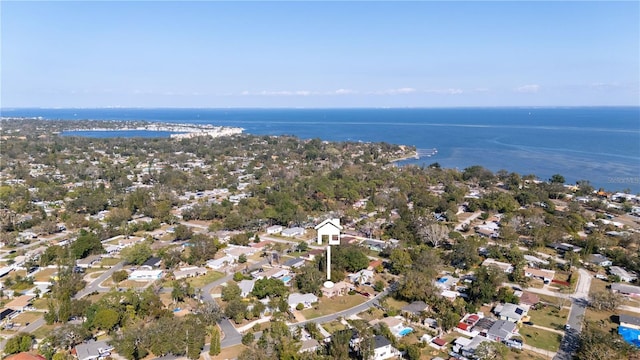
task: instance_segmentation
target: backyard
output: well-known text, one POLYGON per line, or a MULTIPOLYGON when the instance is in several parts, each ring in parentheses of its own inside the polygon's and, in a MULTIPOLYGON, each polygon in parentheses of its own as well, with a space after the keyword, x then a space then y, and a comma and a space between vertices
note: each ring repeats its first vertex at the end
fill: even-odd
POLYGON ((348 295, 336 297, 332 299, 328 298, 320 298, 319 302, 311 308, 301 311, 303 315, 306 319, 311 319, 336 313, 356 306, 366 301, 367 299, 361 295, 355 294, 357 295, 348 295))
POLYGON ((560 330, 564 327, 569 313, 569 309, 563 308, 559 311, 558 308, 550 306, 545 306, 538 310, 531 309, 527 314, 531 317, 530 321, 539 326, 546 327, 551 329, 560 330))
POLYGON ((540 329, 529 327, 522 327, 519 331, 522 337, 525 344, 538 348, 551 351, 557 351, 560 345, 562 335, 540 329))
POLYGON ((202 287, 205 285, 215 281, 225 276, 224 274, 219 272, 214 271, 210 271, 206 274, 201 276, 188 278, 187 281, 191 286, 198 288, 202 287))

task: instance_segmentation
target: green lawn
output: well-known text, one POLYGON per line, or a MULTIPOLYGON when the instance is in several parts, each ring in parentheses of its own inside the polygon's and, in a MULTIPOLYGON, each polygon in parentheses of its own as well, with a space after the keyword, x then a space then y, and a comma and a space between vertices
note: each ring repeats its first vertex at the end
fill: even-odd
POLYGON ((122 261, 121 259, 117 258, 103 258, 100 263, 101 266, 113 266, 122 261))
POLYGON ((36 339, 42 339, 50 335, 53 330, 56 326, 57 325, 50 325, 44 324, 44 325, 35 330, 32 334, 34 335, 36 339))
POLYGON ((527 327, 522 327, 519 331, 523 339, 524 343, 534 347, 555 352, 559 349, 560 344, 562 337, 560 334, 555 333, 535 328, 527 327))
POLYGON ((348 295, 336 297, 332 299, 326 298, 320 298, 319 303, 311 308, 302 311, 303 316, 307 319, 311 319, 331 314, 351 308, 364 302, 368 299, 360 295, 356 294, 357 295, 348 295))
POLYGON ((341 330, 345 330, 347 327, 338 321, 333 321, 328 323, 322 324, 322 326, 325 330, 331 334, 332 334, 337 331, 341 330))
POLYGON ((13 320, 14 323, 18 323, 24 325, 27 323, 29 323, 33 322, 44 315, 40 312, 24 312, 19 315, 15 318, 13 320))
POLYGON ((205 275, 189 278, 187 280, 188 283, 197 288, 202 287, 207 284, 217 280, 225 276, 223 273, 214 271, 210 271, 205 275))
POLYGON ((556 308, 550 306, 546 306, 539 310, 530 310, 527 314, 531 317, 531 321, 536 325, 558 330, 561 330, 566 322, 569 313, 569 309, 564 308, 560 310, 556 308))

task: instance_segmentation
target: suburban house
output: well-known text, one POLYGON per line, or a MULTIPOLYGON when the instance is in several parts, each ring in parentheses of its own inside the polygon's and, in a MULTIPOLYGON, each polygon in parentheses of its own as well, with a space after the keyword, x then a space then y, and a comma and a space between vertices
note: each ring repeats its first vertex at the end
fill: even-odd
POLYGON ((303 341, 301 346, 298 352, 301 353, 311 352, 315 352, 320 346, 319 342, 317 340, 313 339, 309 339, 304 341, 303 341))
POLYGON ((19 352, 21 353, 14 354, 7 357, 3 360, 46 360, 46 358, 38 354, 35 354, 27 352, 19 352))
POLYGON ((274 234, 278 234, 282 232, 284 229, 284 227, 280 225, 274 225, 272 226, 271 226, 266 229, 266 233, 270 235, 274 234))
POLYGON ((495 307, 494 312, 501 320, 505 320, 510 321, 516 323, 520 322, 523 317, 527 315, 528 311, 528 307, 521 305, 517 305, 509 303, 500 304, 495 307))
POLYGON ((482 317, 477 314, 469 314, 460 321, 455 329, 458 332, 464 335, 472 337, 478 335, 479 331, 475 330, 472 330, 482 317))
POLYGON ((531 266, 548 265, 549 263, 548 261, 541 259, 535 256, 529 255, 525 255, 523 256, 526 262, 531 266))
POLYGON ((76 262, 76 266, 80 268, 86 269, 91 267, 93 266, 102 260, 102 256, 100 255, 91 255, 83 259, 78 259, 76 262))
POLYGON ((236 261, 235 260, 232 256, 228 255, 226 255, 221 258, 207 261, 206 266, 215 270, 219 270, 228 265, 232 264, 236 261))
POLYGON ((291 310, 295 310, 298 304, 302 304, 306 308, 311 308, 312 304, 318 302, 318 297, 313 294, 309 293, 305 294, 295 293, 291 293, 288 298, 287 302, 291 310))
POLYGON ((282 236, 287 237, 292 237, 301 236, 305 234, 305 229, 301 227, 291 227, 293 228, 288 228, 283 230, 281 233, 282 236))
POLYGON ((246 298, 252 291, 255 285, 256 280, 246 280, 246 279, 239 282, 238 285, 241 291, 241 297, 246 298))
POLYGON ((398 337, 402 336, 401 332, 405 327, 401 318, 397 317, 387 317, 380 320, 376 319, 369 322, 370 325, 375 326, 383 322, 389 329, 394 336, 398 337))
POLYGON ((173 273, 176 280, 203 275, 207 274, 207 269, 202 267, 188 267, 184 268, 181 268, 173 273))
POLYGON ((364 269, 352 274, 348 275, 349 279, 353 284, 357 283, 361 285, 366 283, 370 283, 374 276, 374 272, 370 270, 364 269))
POLYGON ((512 264, 504 262, 496 261, 497 260, 491 258, 487 258, 482 264, 483 267, 493 266, 498 268, 507 274, 512 273, 514 268, 512 264))
POLYGON ((251 273, 252 277, 253 277, 257 280, 261 279, 265 279, 272 278, 279 279, 289 275, 290 271, 286 269, 276 268, 272 268, 264 271, 255 271, 251 273))
POLYGON ((428 309, 428 305, 423 301, 415 301, 405 306, 401 309, 401 312, 407 316, 420 316, 420 314, 428 309))
POLYGON ((243 246, 229 245, 223 249, 223 252, 229 256, 234 257, 232 258, 237 259, 242 255, 249 256, 255 254, 258 250, 253 247, 243 246))
MULTIPOLYGON (((475 356, 475 352, 479 345, 486 341, 491 341, 484 336, 478 335, 473 337, 470 341, 465 341, 462 345, 457 352, 461 355, 472 360, 475 356)), ((468 338, 464 340, 469 340, 468 338)), ((457 338, 460 339, 462 338, 457 338)), ((455 352, 455 347, 454 350, 455 352)))
POLYGON ((555 271, 551 270, 542 269, 527 267, 525 267, 524 270, 525 276, 539 279, 543 280, 545 284, 546 284, 550 283, 553 279, 555 275, 555 271))
POLYGON ((449 275, 445 275, 447 276, 443 276, 436 280, 435 285, 444 290, 449 290, 453 286, 457 285, 460 279, 454 277, 449 275))
POLYGON ((387 247, 387 243, 385 241, 372 239, 367 239, 362 242, 363 245, 367 247, 371 250, 373 251, 380 252, 386 248, 387 247))
POLYGON ((606 256, 599 254, 591 254, 588 258, 588 262, 595 265, 605 267, 610 266, 612 265, 612 261, 607 258, 606 256))
POLYGON ((22 295, 15 298, 5 305, 5 309, 6 308, 19 312, 24 312, 28 308, 32 306, 32 301, 35 297, 31 295, 22 295))
POLYGON ((487 331, 486 337, 491 340, 501 342, 510 338, 517 332, 517 327, 515 323, 510 321, 502 320, 497 320, 487 331))
POLYGON ((324 297, 332 298, 336 296, 341 296, 346 295, 349 291, 353 289, 353 285, 344 281, 339 281, 341 282, 336 283, 331 287, 328 288, 324 286, 320 289, 324 297))
POLYGON ((281 266, 284 268, 290 269, 293 268, 298 268, 303 266, 305 262, 305 259, 299 257, 297 258, 290 259, 284 262, 281 266))
POLYGON ((615 283, 611 284, 611 291, 615 293, 619 293, 627 296, 636 297, 640 297, 640 287, 638 286, 630 285, 619 283, 615 283))
POLYGON ((398 350, 392 347, 391 342, 385 337, 377 334, 374 338, 374 353, 373 360, 383 360, 388 359, 394 357, 398 357, 400 354, 398 350))
POLYGON ((573 252, 577 253, 581 251, 582 249, 583 248, 567 243, 554 243, 547 245, 562 254, 566 252, 573 252))
POLYGON ((10 318, 14 315, 16 315, 19 313, 14 310, 6 308, 5 308, 0 311, 0 321, 4 320, 6 318, 10 318))
POLYGON ((621 281, 627 282, 631 282, 637 279, 636 275, 627 271, 623 268, 618 266, 611 266, 609 269, 609 274, 614 275, 619 277, 621 281))
POLYGON ((637 317, 624 314, 620 314, 619 316, 619 320, 620 326, 633 329, 640 330, 640 317, 637 317))
POLYGON ((163 274, 163 270, 136 270, 130 273, 128 278, 129 280, 142 281, 152 281, 157 280, 162 278, 163 274))
POLYGON ((78 360, 102 360, 107 358, 111 356, 111 350, 113 350, 112 346, 108 345, 106 341, 89 341, 89 342, 80 344, 75 347, 76 355, 78 360))
POLYGON ((160 265, 162 261, 160 257, 151 257, 145 261, 140 267, 140 269, 152 270, 157 269, 160 265))

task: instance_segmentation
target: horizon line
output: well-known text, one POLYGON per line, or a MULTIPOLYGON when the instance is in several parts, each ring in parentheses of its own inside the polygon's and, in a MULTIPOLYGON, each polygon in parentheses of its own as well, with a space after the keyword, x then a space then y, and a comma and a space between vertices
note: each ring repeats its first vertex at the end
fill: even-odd
POLYGON ((482 108, 487 109, 514 108, 541 109, 564 108, 640 108, 640 105, 499 105, 493 106, 489 105, 485 106, 478 105, 446 106, 391 106, 387 107, 373 106, 333 107, 310 107, 288 106, 276 107, 252 106, 230 107, 182 107, 160 106, 116 106, 62 107, 28 106, 0 107, 0 111, 11 110, 33 109, 54 110, 79 109, 145 109, 188 110, 186 109, 201 110, 235 110, 250 109, 273 110, 335 110, 362 109, 378 109, 383 110, 406 109, 465 109, 482 108))

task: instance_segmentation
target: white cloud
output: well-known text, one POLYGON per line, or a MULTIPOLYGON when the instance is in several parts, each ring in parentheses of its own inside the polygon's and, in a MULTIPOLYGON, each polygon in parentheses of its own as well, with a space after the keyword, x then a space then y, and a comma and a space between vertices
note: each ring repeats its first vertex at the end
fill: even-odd
POLYGON ((326 93, 329 95, 345 95, 356 94, 357 92, 357 91, 349 89, 344 89, 340 88, 342 89, 338 89, 332 92, 326 93))
POLYGON ((540 85, 534 84, 527 84, 529 85, 525 85, 515 88, 514 91, 520 93, 537 93, 540 89, 540 85))
POLYGON ((448 95, 455 95, 462 94, 464 91, 462 89, 456 88, 449 88, 447 89, 437 89, 427 90, 424 92, 430 93, 448 95))
POLYGON ((403 88, 389 89, 381 91, 375 91, 370 94, 383 95, 397 95, 414 93, 418 90, 409 87, 405 87, 403 88))

